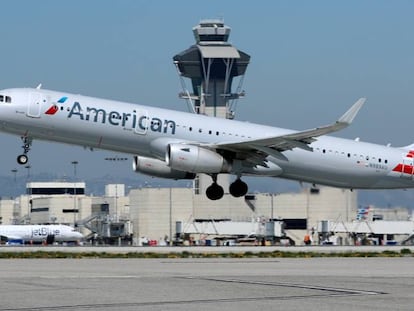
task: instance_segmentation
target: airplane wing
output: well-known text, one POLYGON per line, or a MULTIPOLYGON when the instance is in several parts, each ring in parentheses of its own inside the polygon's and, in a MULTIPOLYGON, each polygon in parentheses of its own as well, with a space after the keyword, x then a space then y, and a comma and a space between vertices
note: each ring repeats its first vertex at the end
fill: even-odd
POLYGON ((308 145, 315 141, 317 137, 341 130, 350 125, 366 100, 365 98, 360 98, 357 102, 333 124, 319 127, 312 129, 290 133, 285 135, 268 137, 259 139, 238 141, 240 142, 218 143, 213 145, 209 145, 209 147, 236 152, 260 153, 263 155, 270 155, 279 158, 287 159, 281 152, 295 148, 300 148, 311 151, 313 149, 308 145))

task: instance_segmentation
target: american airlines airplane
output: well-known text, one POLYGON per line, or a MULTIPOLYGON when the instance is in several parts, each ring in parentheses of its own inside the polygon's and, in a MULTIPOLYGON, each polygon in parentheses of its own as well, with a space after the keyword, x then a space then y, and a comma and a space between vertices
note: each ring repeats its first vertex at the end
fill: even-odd
POLYGON ((238 178, 229 186, 229 193, 235 197, 244 196, 248 191, 248 185, 240 179, 245 175, 270 176, 350 189, 385 189, 414 187, 414 145, 397 148, 352 140, 330 137, 325 135, 346 128, 352 121, 366 100, 362 97, 334 123, 308 130, 298 131, 157 108, 129 103, 102 99, 38 88, 14 88, 0 91, 0 130, 9 133, 19 135, 23 143, 23 153, 17 157, 18 163, 23 165, 28 162, 28 152, 34 139, 53 141, 132 154, 134 158, 133 167, 134 171, 158 177, 177 179, 193 179, 198 172, 212 176, 212 184, 206 190, 207 197, 212 200, 223 198, 224 190, 217 182, 217 174, 234 174, 238 178))
POLYGON ((38 243, 41 242, 46 242, 50 244, 54 242, 61 242, 78 241, 82 239, 83 235, 79 232, 75 231, 72 227, 64 225, 0 225, 0 236, 2 241, 6 241, 10 243, 17 243, 22 244, 30 242, 38 243))

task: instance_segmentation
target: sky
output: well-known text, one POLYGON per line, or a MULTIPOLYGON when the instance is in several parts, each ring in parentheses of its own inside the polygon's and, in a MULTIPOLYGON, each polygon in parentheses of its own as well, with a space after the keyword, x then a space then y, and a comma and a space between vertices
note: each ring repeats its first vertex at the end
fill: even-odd
MULTIPOLYGON (((35 1, 1 1, 0 35, 0 89, 15 87, 35 87, 41 82, 44 88, 186 111, 186 103, 176 95, 181 91, 179 79, 171 57, 195 43, 191 29, 203 18, 222 18, 232 29, 229 42, 252 57, 242 86, 248 95, 237 104, 236 119, 300 130, 327 124, 335 120, 360 97, 367 97, 367 102, 351 126, 335 135, 342 137, 398 146, 414 143, 414 134, 411 130, 414 111, 414 78, 413 1, 261 1, 219 0, 201 1, 194 0, 174 1, 107 0, 35 1)), ((80 178, 88 178, 102 174, 133 177, 130 162, 109 163, 105 158, 117 155, 106 151, 88 151, 80 147, 35 141, 29 154, 32 173, 54 172, 58 176, 73 175, 73 161, 78 161, 77 173, 80 178)), ((26 174, 25 169, 17 166, 16 156, 22 152, 19 137, 0 134, 1 154, 0 175, 11 175, 11 169, 18 168, 18 174, 26 174)))

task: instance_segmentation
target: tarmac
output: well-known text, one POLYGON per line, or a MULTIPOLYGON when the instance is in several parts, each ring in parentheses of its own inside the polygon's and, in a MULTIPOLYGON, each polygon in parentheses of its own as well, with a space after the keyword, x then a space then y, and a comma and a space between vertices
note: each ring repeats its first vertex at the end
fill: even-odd
MULTIPOLYGON (((413 310, 414 298, 414 257, 351 258, 336 257, 334 258, 278 258, 274 259, 248 258, 120 259, 0 259, 0 287, 1 299, 0 310, 117 310, 121 311, 138 310, 207 310, 211 311, 242 310, 413 310)), ((67 247, 71 251, 84 247, 67 247)), ((1 251, 12 248, 0 247, 1 251)), ((17 249, 28 250, 26 246, 17 249)))

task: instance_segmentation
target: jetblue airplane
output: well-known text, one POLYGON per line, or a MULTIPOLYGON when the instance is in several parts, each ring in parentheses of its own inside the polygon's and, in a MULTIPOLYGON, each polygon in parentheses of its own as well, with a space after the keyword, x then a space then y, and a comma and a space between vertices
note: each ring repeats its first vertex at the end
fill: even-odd
POLYGON ((350 189, 385 189, 414 187, 414 145, 398 148, 351 140, 324 136, 349 126, 366 100, 362 97, 334 123, 308 130, 297 131, 158 108, 43 89, 39 88, 14 88, 0 91, 0 131, 21 136, 24 152, 16 158, 22 166, 28 162, 28 152, 34 139, 52 141, 133 154, 133 170, 152 176, 175 179, 193 179, 198 172, 212 176, 212 184, 206 190, 207 197, 212 200, 223 198, 224 190, 217 182, 217 174, 234 174, 238 178, 230 185, 229 193, 235 197, 244 196, 248 191, 248 185, 240 179, 245 175, 270 176, 350 189))
POLYGON ((0 225, 0 236, 3 241, 14 244, 23 244, 31 242, 37 243, 42 242, 46 242, 50 244, 54 242, 67 242, 78 241, 82 239, 83 235, 79 232, 75 231, 72 227, 64 225, 0 225))

